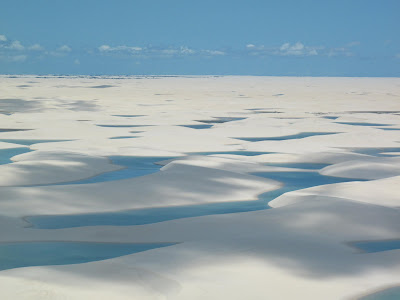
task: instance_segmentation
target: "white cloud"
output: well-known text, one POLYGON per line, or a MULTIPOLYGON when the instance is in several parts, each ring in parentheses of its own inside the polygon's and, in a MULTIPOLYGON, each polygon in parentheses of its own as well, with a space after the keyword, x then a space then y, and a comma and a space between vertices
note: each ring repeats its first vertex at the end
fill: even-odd
POLYGON ((195 52, 194 50, 189 48, 185 46, 182 46, 181 49, 180 48, 182 54, 194 54, 195 52))
POLYGON ((59 47, 54 51, 46 52, 44 53, 51 56, 59 57, 63 57, 69 54, 72 50, 68 45, 63 45, 59 47))
POLYGON ((281 51, 285 51, 285 50, 289 49, 290 45, 289 43, 284 43, 280 48, 281 51))
POLYGON ((0 42, 6 42, 7 41, 7 37, 4 35, 0 35, 0 42))
POLYGON ((102 52, 110 51, 111 47, 108 45, 103 45, 99 47, 98 46, 98 50, 102 52))
POLYGON ((294 43, 296 44, 284 43, 281 47, 280 45, 279 51, 274 52, 276 55, 289 56, 325 56, 332 57, 341 56, 345 56, 349 57, 354 55, 350 48, 360 45, 360 42, 356 41, 351 42, 345 45, 345 46, 333 48, 329 48, 322 46, 308 46, 300 42, 294 43))
POLYGON ((45 49, 39 44, 33 44, 35 45, 30 45, 32 46, 28 47, 29 50, 38 51, 42 51, 45 49))
POLYGON ((395 58, 400 59, 400 53, 399 53, 395 55, 395 58))
POLYGON ((223 55, 227 54, 225 52, 216 50, 204 50, 204 52, 210 55, 214 55, 216 56, 223 55))
POLYGON ((63 52, 71 52, 72 50, 68 45, 64 45, 60 47, 56 50, 58 51, 63 52))
MULTIPOLYGON (((205 57, 229 55, 245 55, 262 57, 271 56, 291 56, 295 57, 328 56, 350 56, 354 55, 350 50, 349 45, 353 47, 358 44, 358 42, 354 42, 345 46, 336 48, 330 48, 323 46, 309 46, 302 42, 299 41, 295 43, 286 42, 278 46, 268 46, 252 44, 247 44, 244 50, 239 51, 232 49, 225 51, 217 49, 194 49, 187 46, 178 46, 155 47, 150 45, 145 47, 131 46, 122 45, 118 46, 112 46, 105 44, 98 47, 96 52, 98 53, 123 57, 148 58, 155 57, 164 58, 197 56, 198 57, 205 57)), ((95 52, 88 51, 89 54, 94 54, 95 52)))
POLYGON ((80 60, 79 59, 75 59, 74 62, 75 65, 80 65, 80 60))
POLYGON ((345 56, 349 57, 354 55, 348 48, 344 47, 340 47, 336 48, 332 48, 327 51, 326 54, 329 57, 345 56))
POLYGON ((313 49, 309 51, 309 55, 314 56, 314 55, 318 55, 318 51, 315 49, 313 49))
POLYGON ((129 57, 140 57, 144 58, 155 57, 161 57, 165 58, 174 57, 180 57, 193 56, 204 57, 230 55, 245 55, 262 57, 271 56, 291 56, 296 57, 319 56, 353 56, 354 54, 350 51, 352 47, 359 45, 359 42, 352 42, 342 47, 330 48, 323 46, 309 46, 302 42, 299 41, 295 43, 286 42, 278 46, 268 46, 252 44, 248 44, 245 46, 245 50, 240 51, 232 50, 225 51, 214 49, 193 49, 186 46, 175 47, 171 46, 165 47, 157 47, 151 46, 143 47, 120 45, 122 46, 111 46, 104 44, 97 48, 98 52, 129 57))
POLYGON ((278 55, 279 54, 281 55, 294 56, 313 55, 317 54, 315 49, 310 47, 306 47, 303 43, 299 42, 298 42, 293 45, 289 43, 284 43, 284 44, 280 46, 278 55))
POLYGON ((173 55, 173 54, 177 54, 180 52, 176 49, 159 49, 161 50, 157 50, 153 51, 153 53, 157 53, 158 52, 162 54, 173 55))
POLYGON ((128 47, 129 49, 135 51, 140 51, 144 49, 140 47, 139 47, 128 47))
POLYGON ((294 45, 290 47, 292 48, 289 48, 294 51, 299 51, 304 49, 304 45, 302 43, 298 42, 294 45))
POLYGON ((185 56, 194 55, 198 52, 186 46, 182 46, 177 48, 172 47, 166 48, 155 48, 151 47, 143 49, 143 54, 146 55, 160 56, 164 57, 181 56, 185 56))
POLYGON ((25 47, 18 41, 13 41, 7 48, 12 50, 16 50, 21 51, 25 49, 25 47))
POLYGON ((320 46, 308 46, 300 42, 297 42, 293 44, 286 42, 280 46, 276 47, 267 47, 262 45, 258 46, 251 44, 251 48, 249 45, 246 45, 247 54, 253 56, 314 56, 321 55, 321 52, 323 52, 324 47, 320 46))
POLYGON ((138 47, 132 47, 123 45, 121 46, 112 47, 108 45, 103 45, 97 48, 101 52, 136 52, 144 50, 142 49, 144 48, 138 47))
POLYGON ((64 57, 68 55, 72 50, 68 45, 64 45, 59 47, 54 51, 51 51, 47 52, 46 50, 45 54, 48 55, 58 57, 64 57))
POLYGON ((130 46, 122 45, 113 47, 105 44, 97 48, 100 53, 109 54, 130 56, 141 57, 164 57, 189 56, 205 54, 210 55, 221 55, 225 54, 221 51, 211 50, 195 50, 186 46, 174 47, 156 47, 150 46, 146 47, 130 46))

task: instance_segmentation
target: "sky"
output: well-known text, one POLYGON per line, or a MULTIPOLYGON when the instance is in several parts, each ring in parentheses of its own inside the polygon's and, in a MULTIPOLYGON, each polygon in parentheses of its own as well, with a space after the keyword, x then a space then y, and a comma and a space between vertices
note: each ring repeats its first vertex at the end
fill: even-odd
POLYGON ((200 0, 0 0, 0 74, 122 75, 257 75, 280 76, 345 76, 400 77, 400 0, 200 0))

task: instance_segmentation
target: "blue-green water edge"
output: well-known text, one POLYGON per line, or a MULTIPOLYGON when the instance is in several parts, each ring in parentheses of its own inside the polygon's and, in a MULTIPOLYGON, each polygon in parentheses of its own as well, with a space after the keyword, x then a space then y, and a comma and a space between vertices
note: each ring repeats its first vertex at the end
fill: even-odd
POLYGON ((367 253, 372 253, 386 251, 395 250, 400 249, 400 239, 396 239, 394 240, 366 241, 349 243, 353 246, 358 248, 364 252, 367 253))
MULTIPOLYGON (((190 217, 241 212, 269 209, 268 202, 285 193, 291 191, 319 185, 350 181, 355 181, 350 179, 324 176, 316 172, 300 172, 270 172, 254 173, 254 175, 275 180, 283 183, 283 187, 276 190, 264 193, 260 195, 258 200, 252 201, 221 203, 214 203, 199 205, 191 205, 175 207, 168 207, 141 209, 121 211, 105 213, 98 213, 73 215, 39 216, 29 216, 24 218, 36 228, 43 228, 52 229, 85 226, 107 225, 120 226, 146 224, 190 217)), ((88 179, 79 180, 71 183, 74 184, 86 184, 118 180, 142 176, 158 172, 162 166, 155 163, 164 160, 172 159, 174 157, 142 157, 120 156, 112 156, 110 158, 114 164, 125 166, 125 169, 101 174, 88 179)), ((5 163, 10 163, 9 158, 15 155, 25 152, 31 151, 27 148, 4 149, 1 156, 5 163)), ((316 170, 324 166, 320 164, 306 164, 291 163, 278 165, 295 168, 307 168, 316 170)), ((230 152, 209 152, 206 154, 226 153, 230 153, 234 152, 238 154, 250 155, 244 151, 232 151, 230 152)), ((62 185, 71 184, 69 183, 51 184, 54 185, 62 185)))
POLYGON ((28 146, 39 143, 46 143, 57 142, 72 141, 70 140, 45 140, 27 139, 0 139, 1 142, 4 142, 18 144, 28 146))
POLYGON ((118 165, 124 166, 126 168, 120 170, 109 172, 103 173, 99 175, 86 179, 78 180, 80 181, 61 183, 56 185, 82 184, 97 183, 102 182, 119 180, 143 176, 158 172, 162 166, 155 163, 157 162, 174 158, 172 157, 144 157, 122 156, 110 156, 109 158, 113 164, 118 165))
POLYGON ((19 148, 14 148, 4 149, 0 149, 0 165, 3 164, 5 164, 12 163, 12 162, 11 158, 14 156, 32 151, 28 148, 26 147, 23 147, 19 148))
MULTIPOLYGON (((259 195, 259 199, 255 201, 249 201, 168 207, 142 209, 113 212, 71 215, 41 216, 32 216, 24 218, 35 228, 57 229, 62 228, 105 225, 120 226, 147 224, 183 218, 261 210, 270 208, 267 203, 286 192, 313 186, 339 182, 352 181, 348 179, 324 176, 316 172, 300 172, 272 172, 254 173, 254 175, 280 181, 285 185, 279 189, 259 195)), ((20 267, 46 265, 73 264, 107 259, 160 247, 167 246, 173 244, 126 244, 104 243, 60 242, 25 242, 21 243, 0 243, 0 270, 20 267)), ((102 174, 92 178, 78 181, 74 184, 85 184, 130 178, 158 172, 161 167, 156 162, 173 158, 171 157, 136 157, 114 156, 110 158, 114 164, 125 166, 126 168, 122 170, 102 174)), ((30 148, 15 148, 0 151, 0 156, 5 163, 9 163, 12 156, 30 151, 30 148)), ((305 167, 316 170, 324 166, 319 164, 285 164, 286 167, 305 167)), ((239 155, 249 155, 244 151, 235 151, 239 155)), ((264 153, 258 152, 250 155, 259 155, 264 153)), ((233 152, 217 152, 223 154, 231 153, 233 152)), ((215 152, 210 152, 206 154, 218 154, 215 152)))
POLYGON ((283 136, 269 137, 247 137, 249 138, 243 137, 238 137, 234 138, 237 139, 251 142, 266 141, 278 141, 296 139, 300 139, 314 136, 325 135, 331 135, 341 133, 339 132, 302 132, 302 133, 290 135, 283 136))
MULTIPOLYGON (((184 218, 211 215, 253 211, 266 209, 270 208, 268 202, 285 193, 291 191, 319 185, 351 181, 352 179, 323 176, 316 172, 264 172, 262 173, 254 173, 254 175, 280 181, 285 185, 282 188, 259 195, 259 199, 254 201, 231 202, 225 203, 214 203, 198 205, 193 205, 153 208, 118 211, 114 212, 65 215, 49 215, 29 216, 24 218, 35 228, 44 229, 56 229, 86 226, 98 226, 102 225, 119 226, 138 225, 154 223, 184 218)), ((111 175, 117 172, 112 172, 111 175)))
POLYGON ((387 157, 389 156, 382 153, 399 152, 400 152, 400 147, 381 147, 379 148, 347 148, 347 150, 350 150, 355 153, 364 154, 379 157, 387 157))
POLYGON ((361 298, 358 300, 399 300, 400 298, 400 287, 394 287, 392 288, 386 289, 382 291, 371 294, 361 298))
POLYGON ((0 271, 3 270, 23 267, 53 265, 61 265, 85 263, 113 258, 144 251, 157 248, 164 247, 176 244, 177 243, 145 243, 141 244, 131 243, 106 243, 84 242, 60 242, 40 241, 38 242, 8 242, 0 243, 0 271))

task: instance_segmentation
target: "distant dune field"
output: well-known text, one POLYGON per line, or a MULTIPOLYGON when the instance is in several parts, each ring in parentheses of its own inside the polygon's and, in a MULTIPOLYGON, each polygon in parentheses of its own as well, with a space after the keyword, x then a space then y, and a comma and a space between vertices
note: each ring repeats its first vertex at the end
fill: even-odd
POLYGON ((390 288, 387 292, 399 296, 400 274, 400 78, 315 78, 311 77, 169 76, 104 77, 98 76, 3 76, 0 80, 0 299, 167 299, 171 300, 236 299, 372 299, 373 293, 390 288))

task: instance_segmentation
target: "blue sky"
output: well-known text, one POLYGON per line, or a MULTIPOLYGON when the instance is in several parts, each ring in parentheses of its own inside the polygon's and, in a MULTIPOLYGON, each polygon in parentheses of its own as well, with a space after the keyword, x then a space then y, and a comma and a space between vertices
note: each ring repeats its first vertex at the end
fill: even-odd
POLYGON ((302 76, 400 76, 400 0, 241 0, 205 0, 199 1, 181 0, 2 0, 0 4, 0 74, 81 74, 104 75, 168 74, 199 75, 205 74, 302 76))

